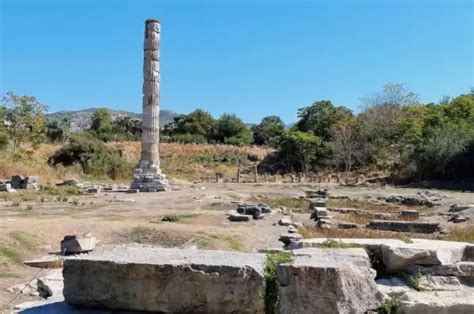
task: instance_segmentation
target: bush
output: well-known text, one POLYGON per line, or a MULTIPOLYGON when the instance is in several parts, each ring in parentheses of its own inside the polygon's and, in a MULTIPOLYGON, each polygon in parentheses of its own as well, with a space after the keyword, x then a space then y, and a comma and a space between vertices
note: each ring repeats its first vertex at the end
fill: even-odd
POLYGON ((279 313, 280 299, 280 295, 279 284, 277 280, 277 266, 281 264, 288 263, 292 263, 294 258, 291 252, 280 252, 276 253, 267 254, 267 259, 264 267, 265 287, 265 313, 279 313))
POLYGON ((102 177, 105 176, 112 179, 129 178, 133 168, 131 164, 121 158, 119 154, 115 149, 105 146, 100 140, 96 139, 89 135, 85 134, 71 137, 70 143, 64 146, 55 153, 49 160, 50 165, 57 166, 57 165, 70 166, 79 164, 85 174, 102 177))

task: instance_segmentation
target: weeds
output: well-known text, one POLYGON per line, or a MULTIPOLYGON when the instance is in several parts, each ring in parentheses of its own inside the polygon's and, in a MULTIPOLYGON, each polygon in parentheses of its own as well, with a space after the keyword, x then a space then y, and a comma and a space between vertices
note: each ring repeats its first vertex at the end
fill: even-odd
POLYGON ((455 227, 451 228, 448 232, 447 239, 451 241, 455 241, 466 242, 474 243, 474 226, 469 226, 465 227, 455 227))
POLYGON ((343 243, 342 241, 338 241, 334 239, 327 239, 318 245, 319 248, 337 248, 341 249, 354 248, 360 248, 361 246, 357 244, 347 243, 343 243))
POLYGON ((420 269, 418 269, 415 274, 416 275, 410 276, 409 281, 410 286, 415 289, 415 290, 420 291, 420 284, 423 277, 422 273, 420 269))
POLYGON ((265 305, 265 313, 269 314, 280 313, 280 291, 279 284, 277 278, 277 269, 278 265, 288 263, 292 263, 294 259, 292 253, 288 252, 279 252, 275 253, 271 253, 267 254, 267 258, 264 267, 265 289, 264 299, 265 305))
POLYGON ((384 303, 382 303, 378 309, 378 313, 383 314, 395 314, 400 306, 401 306, 401 303, 399 299, 397 298, 392 298, 384 301, 384 303))
POLYGON ((180 214, 176 214, 166 215, 161 218, 161 221, 164 222, 177 222, 182 221, 186 219, 191 219, 196 217, 200 215, 197 214, 189 213, 184 213, 180 214))
POLYGON ((22 258, 21 254, 17 251, 5 246, 1 245, 0 248, 0 257, 4 257, 11 261, 12 263, 17 264, 21 264, 22 262, 22 258))

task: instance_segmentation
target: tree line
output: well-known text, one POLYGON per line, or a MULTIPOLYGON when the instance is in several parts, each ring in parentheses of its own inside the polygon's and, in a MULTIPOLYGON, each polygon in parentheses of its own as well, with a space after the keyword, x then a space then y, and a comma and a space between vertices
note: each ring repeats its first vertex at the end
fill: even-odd
MULTIPOLYGON (((384 86, 380 91, 362 99, 362 108, 357 114, 345 106, 333 104, 330 100, 319 100, 306 107, 298 109, 298 121, 288 129, 278 116, 267 116, 258 124, 249 127, 235 114, 224 114, 217 119, 204 110, 198 109, 190 113, 176 116, 173 121, 163 126, 160 137, 163 142, 194 143, 199 144, 262 145, 275 148, 275 153, 264 163, 268 170, 278 172, 317 172, 325 170, 333 170, 350 172, 356 170, 364 171, 373 170, 387 171, 397 177, 410 180, 437 179, 454 179, 474 176, 474 90, 454 98, 445 97, 437 103, 422 104, 417 94, 406 89, 405 85, 392 83, 384 86)), ((0 117, 4 122, 0 127, 0 150, 11 144, 13 153, 17 153, 23 141, 37 145, 44 142, 60 142, 66 144, 79 135, 71 133, 71 122, 66 118, 60 121, 46 119, 43 112, 48 109, 31 96, 17 96, 12 93, 7 93, 0 108, 0 117)), ((79 134, 102 142, 129 140, 139 140, 141 136, 141 121, 128 117, 113 119, 107 109, 97 109, 92 116, 89 129, 79 134)))

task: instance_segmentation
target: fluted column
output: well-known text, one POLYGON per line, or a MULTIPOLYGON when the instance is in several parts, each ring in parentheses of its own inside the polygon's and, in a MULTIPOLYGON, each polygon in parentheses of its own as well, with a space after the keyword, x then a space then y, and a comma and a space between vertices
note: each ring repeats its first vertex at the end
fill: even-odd
POLYGON ((143 70, 143 76, 144 80, 143 87, 143 99, 142 106, 143 116, 142 139, 140 165, 141 168, 148 168, 154 172, 159 172, 159 167, 160 163, 159 156, 159 119, 160 97, 160 77, 159 58, 160 30, 160 21, 148 19, 145 23, 144 57, 143 70))

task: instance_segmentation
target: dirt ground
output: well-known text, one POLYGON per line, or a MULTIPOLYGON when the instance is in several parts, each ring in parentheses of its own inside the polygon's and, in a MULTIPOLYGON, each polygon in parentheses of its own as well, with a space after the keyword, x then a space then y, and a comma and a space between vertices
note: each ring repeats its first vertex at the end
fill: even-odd
MULTIPOLYGON (((239 184, 233 183, 219 184, 215 183, 197 184, 175 183, 171 192, 130 194, 110 192, 91 195, 74 196, 65 201, 51 201, 47 200, 14 204, 10 201, 0 201, 0 306, 9 301, 14 296, 4 289, 13 285, 26 282, 34 276, 38 270, 22 265, 23 260, 42 256, 59 250, 60 240, 67 234, 92 232, 99 241, 97 250, 103 250, 115 245, 134 242, 169 247, 173 246, 245 251, 250 252, 268 248, 282 247, 282 243, 278 241, 279 235, 288 229, 275 223, 284 215, 278 212, 267 216, 262 220, 241 223, 228 221, 225 213, 236 208, 236 203, 254 201, 260 199, 297 199, 304 194, 305 190, 318 188, 318 186, 290 184, 239 184), (175 214, 179 221, 171 222, 161 222, 162 217, 175 214)), ((396 195, 411 195, 423 190, 390 187, 370 188, 359 187, 355 188, 331 186, 332 195, 343 195, 357 198, 396 195)), ((441 206, 426 209, 428 219, 440 219, 438 213, 447 210, 450 204, 459 203, 474 203, 474 193, 430 190, 446 196, 441 206)), ((292 214, 293 219, 302 223, 309 222, 309 212, 304 211, 292 214)), ((21 296, 16 302, 25 298, 21 296)))

